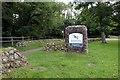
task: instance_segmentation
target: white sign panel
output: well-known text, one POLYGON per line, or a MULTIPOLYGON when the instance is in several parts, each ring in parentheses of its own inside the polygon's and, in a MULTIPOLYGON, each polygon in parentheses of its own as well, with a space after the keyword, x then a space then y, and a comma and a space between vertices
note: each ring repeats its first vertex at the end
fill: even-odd
POLYGON ((73 33, 69 35, 69 43, 76 43, 83 44, 83 34, 77 33, 73 33))

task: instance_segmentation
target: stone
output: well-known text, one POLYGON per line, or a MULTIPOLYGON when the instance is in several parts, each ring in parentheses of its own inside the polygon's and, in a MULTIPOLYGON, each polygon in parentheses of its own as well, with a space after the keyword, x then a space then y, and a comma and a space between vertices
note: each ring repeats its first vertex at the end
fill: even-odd
POLYGON ((15 48, 9 47, 10 48, 6 48, 4 52, 3 50, 1 54, 2 54, 2 58, 1 56, 2 60, 2 66, 1 64, 2 68, 2 70, 0 67, 0 72, 2 72, 2 74, 7 74, 13 70, 15 68, 17 68, 21 66, 22 67, 22 66, 26 66, 28 64, 25 57, 20 54, 15 48), (23 63, 24 63, 25 64, 23 64, 23 63), (22 65, 21 65, 21 64, 22 64, 22 65))
POLYGON ((14 59, 19 59, 19 56, 16 54, 14 54, 14 59))
POLYGON ((51 43, 47 43, 47 44, 44 48, 45 51, 51 51, 64 50, 65 48, 65 46, 60 44, 51 43))
POLYGON ((66 48, 67 46, 67 51, 79 52, 82 53, 88 53, 88 43, 87 30, 86 26, 82 25, 78 25, 74 26, 70 26, 66 27, 65 32, 65 41, 67 45, 66 48), (73 41, 72 39, 71 35, 72 36, 75 35, 74 38, 76 38, 76 40, 74 39, 73 41), (78 39, 77 41, 78 37, 80 38, 79 41, 78 39), (71 42, 74 41, 74 43, 71 42), (79 42, 80 43, 77 42, 78 40, 79 42), (78 35, 80 36, 76 36, 77 35, 78 35), (71 36, 71 40, 70 38, 71 36))
POLYGON ((8 60, 5 58, 3 58, 2 61, 2 63, 6 63, 8 60))

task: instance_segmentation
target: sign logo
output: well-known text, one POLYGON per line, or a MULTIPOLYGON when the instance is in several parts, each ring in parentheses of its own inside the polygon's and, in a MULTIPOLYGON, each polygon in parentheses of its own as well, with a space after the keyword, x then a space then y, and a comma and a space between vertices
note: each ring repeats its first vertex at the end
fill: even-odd
POLYGON ((77 33, 73 33, 69 35, 69 46, 77 46, 82 47, 83 45, 83 34, 77 33))
POLYGON ((74 35, 73 34, 74 38, 77 38, 78 40, 78 36, 74 35))

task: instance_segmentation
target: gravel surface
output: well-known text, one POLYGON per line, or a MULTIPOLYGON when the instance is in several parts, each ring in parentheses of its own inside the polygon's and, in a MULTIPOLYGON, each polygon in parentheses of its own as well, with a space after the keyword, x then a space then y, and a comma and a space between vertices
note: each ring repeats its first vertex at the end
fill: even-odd
POLYGON ((120 40, 120 38, 106 38, 106 40, 120 40))
POLYGON ((20 52, 20 54, 24 54, 33 52, 44 49, 41 47, 40 48, 28 50, 20 52))

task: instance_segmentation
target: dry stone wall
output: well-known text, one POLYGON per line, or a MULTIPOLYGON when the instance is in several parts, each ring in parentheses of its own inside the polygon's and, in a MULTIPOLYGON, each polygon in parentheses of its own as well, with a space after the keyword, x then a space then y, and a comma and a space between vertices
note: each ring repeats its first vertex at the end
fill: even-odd
POLYGON ((66 47, 62 44, 49 43, 47 43, 47 44, 44 48, 45 51, 53 51, 62 50, 66 50, 66 47))

